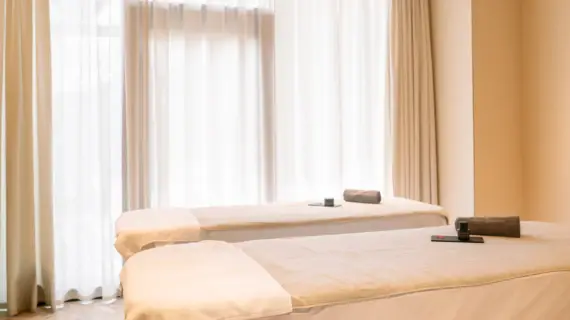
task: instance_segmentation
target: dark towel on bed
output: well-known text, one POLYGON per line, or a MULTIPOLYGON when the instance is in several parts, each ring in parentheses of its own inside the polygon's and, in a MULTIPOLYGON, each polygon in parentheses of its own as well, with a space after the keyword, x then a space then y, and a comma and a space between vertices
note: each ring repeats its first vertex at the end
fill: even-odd
POLYGON ((367 190, 360 190, 348 189, 343 192, 344 200, 347 202, 365 203, 374 204, 379 204, 381 201, 381 194, 379 191, 367 190))
POLYGON ((469 227, 471 234, 475 235, 507 237, 520 238, 520 218, 517 216, 512 216, 508 217, 473 217, 469 218, 465 217, 456 218, 455 225, 458 230, 460 222, 468 222, 469 227))

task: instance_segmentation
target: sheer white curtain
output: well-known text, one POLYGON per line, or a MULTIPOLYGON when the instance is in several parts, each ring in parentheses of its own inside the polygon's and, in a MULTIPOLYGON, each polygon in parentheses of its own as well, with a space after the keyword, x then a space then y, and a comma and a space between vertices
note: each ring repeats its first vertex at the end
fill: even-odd
MULTIPOLYGON (((273 11, 271 1, 186 1, 157 0, 153 1, 130 1, 138 10, 133 10, 127 38, 145 39, 129 45, 138 49, 134 71, 127 71, 127 78, 140 71, 140 76, 133 78, 149 114, 136 114, 136 103, 129 110, 135 114, 127 116, 127 121, 134 121, 130 128, 148 125, 131 137, 145 137, 146 141, 127 141, 129 146, 149 146, 149 150, 142 149, 133 154, 150 156, 147 162, 127 161, 135 175, 141 172, 149 176, 132 183, 131 189, 151 195, 133 198, 144 199, 134 207, 233 205, 339 196, 344 188, 375 188, 391 195, 391 174, 390 113, 386 99, 389 0, 277 0, 273 11)), ((128 53, 127 60, 136 55, 128 53)))
MULTIPOLYGON (((141 90, 140 94, 149 94, 141 101, 148 101, 148 116, 135 106, 129 110, 135 115, 126 117, 127 122, 147 117, 148 128, 140 136, 148 136, 149 162, 139 167, 148 168, 149 178, 140 180, 149 182, 150 206, 197 206, 252 204, 267 201, 267 177, 271 171, 270 140, 271 134, 267 119, 272 111, 273 67, 273 15, 271 1, 264 0, 186 1, 157 0, 153 1, 130 1, 127 37, 142 39, 142 52, 127 55, 127 59, 137 58, 141 63, 127 63, 135 68, 145 68, 147 90, 141 90)), ((142 72, 136 69, 126 72, 142 72)))
POLYGON ((99 296, 114 297, 117 291, 121 261, 114 249, 114 221, 122 211, 122 103, 123 99, 122 82, 122 0, 51 0, 53 118, 53 208, 54 222, 56 298, 60 300, 75 299, 88 299, 99 296))
POLYGON ((389 0, 284 0, 276 2, 276 91, 276 186, 276 200, 306 199, 310 197, 337 196, 345 188, 369 188, 381 190, 385 194, 391 194, 390 157, 390 113, 386 101, 387 93, 386 89, 389 11, 389 0))

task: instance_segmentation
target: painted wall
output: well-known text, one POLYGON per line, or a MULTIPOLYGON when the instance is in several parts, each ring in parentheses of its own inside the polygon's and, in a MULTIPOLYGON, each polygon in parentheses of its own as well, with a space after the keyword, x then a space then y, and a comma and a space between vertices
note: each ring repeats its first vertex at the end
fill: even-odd
POLYGON ((521 87, 522 89, 522 34, 521 30, 522 16, 522 2, 518 0, 473 0, 472 4, 474 100, 473 108, 474 128, 474 148, 475 212, 477 216, 523 215, 523 168, 521 87))
POLYGON ((525 218, 536 220, 570 222, 570 0, 523 0, 523 91, 522 98, 523 104, 524 154, 525 218))
POLYGON ((474 167, 473 144, 473 98, 471 4, 471 0, 432 0, 431 5, 433 49, 434 62, 438 152, 440 204, 448 211, 452 219, 458 216, 474 216, 474 167))
POLYGON ((570 86, 570 0, 432 0, 432 6, 439 148, 441 178, 441 203, 456 214, 468 215, 470 208, 478 216, 496 216, 517 213, 527 220, 570 222, 570 86))

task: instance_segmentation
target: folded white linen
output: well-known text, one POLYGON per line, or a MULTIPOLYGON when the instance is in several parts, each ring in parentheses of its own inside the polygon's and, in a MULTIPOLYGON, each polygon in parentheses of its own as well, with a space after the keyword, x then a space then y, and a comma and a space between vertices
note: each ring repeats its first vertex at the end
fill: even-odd
POLYGON ((152 245, 152 247, 162 244, 162 245, 177 243, 195 242, 201 240, 201 230, 199 221, 196 218, 191 209, 179 208, 162 208, 160 209, 148 209, 129 211, 124 213, 117 219, 115 227, 116 233, 115 248, 122 256, 126 260, 136 253, 145 249, 145 246, 152 245))
POLYGON ((121 274, 125 306, 125 320, 167 319, 172 320, 213 320, 224 319, 241 320, 254 319, 285 314, 292 312, 291 296, 260 265, 236 247, 228 243, 215 241, 204 241, 199 243, 160 247, 138 253, 126 262, 121 274))

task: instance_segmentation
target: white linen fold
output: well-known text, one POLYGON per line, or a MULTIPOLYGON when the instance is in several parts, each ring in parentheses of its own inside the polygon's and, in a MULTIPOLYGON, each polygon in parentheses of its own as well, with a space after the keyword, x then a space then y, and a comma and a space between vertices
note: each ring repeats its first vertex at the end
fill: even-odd
POLYGON ((199 243, 160 247, 138 253, 127 261, 121 274, 121 280, 123 287, 126 320, 166 319, 171 320, 217 320, 221 319, 244 320, 287 314, 292 312, 291 296, 268 274, 265 269, 235 246, 224 242, 212 241, 204 241, 199 243))
POLYGON ((190 209, 178 208, 163 208, 159 209, 146 209, 129 211, 125 212, 117 219, 115 227, 116 233, 115 248, 120 253, 124 260, 126 260, 136 253, 143 250, 148 246, 156 246, 158 243, 163 245, 177 243, 195 242, 201 240, 201 231, 200 224, 190 209))

